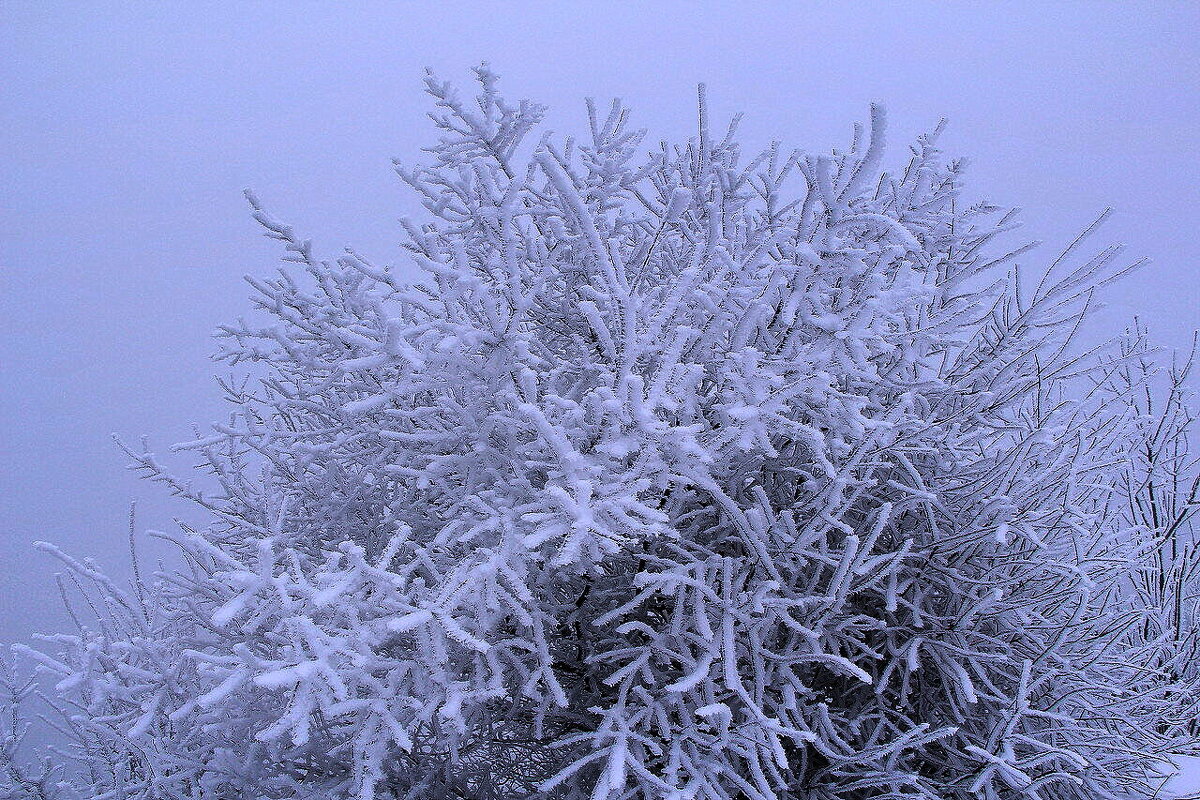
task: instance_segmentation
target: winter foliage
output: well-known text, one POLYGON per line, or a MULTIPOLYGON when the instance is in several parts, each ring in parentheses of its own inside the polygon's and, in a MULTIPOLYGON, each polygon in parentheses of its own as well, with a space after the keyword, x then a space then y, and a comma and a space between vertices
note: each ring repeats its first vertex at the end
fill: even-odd
POLYGON ((1098 289, 1127 271, 1113 246, 1088 255, 1080 239, 1032 280, 1015 265, 1028 248, 1001 245, 1015 215, 961 199, 960 164, 939 154, 936 132, 919 139, 902 171, 883 172, 885 114, 876 107, 848 150, 821 157, 770 149, 744 160, 734 130, 712 131, 701 92, 697 136, 647 151, 624 106, 589 107, 586 142, 539 135, 540 105, 507 102, 485 66, 473 100, 429 76, 439 137, 425 162, 396 168, 424 204, 427 217, 405 223, 407 249, 426 277, 410 286, 353 251, 327 262, 250 196, 255 217, 296 266, 253 283, 259 317, 220 330, 221 359, 252 377, 225 383, 233 420, 181 448, 203 464, 195 482, 171 475, 148 450, 130 453, 147 476, 208 510, 209 526, 157 534, 178 544, 183 566, 121 588, 90 563, 43 545, 64 564, 80 630, 20 651, 54 676, 47 697, 71 749, 43 767, 20 760, 18 708, 35 688, 11 677, 7 797, 154 798, 616 798, 734 800, 890 798, 1093 798, 1137 794, 1154 775, 1153 755, 1182 748, 1195 708, 1194 465, 1186 450, 1190 414, 1183 366, 1160 408, 1154 361, 1139 329, 1112 348, 1080 349, 1071 342, 1098 289))

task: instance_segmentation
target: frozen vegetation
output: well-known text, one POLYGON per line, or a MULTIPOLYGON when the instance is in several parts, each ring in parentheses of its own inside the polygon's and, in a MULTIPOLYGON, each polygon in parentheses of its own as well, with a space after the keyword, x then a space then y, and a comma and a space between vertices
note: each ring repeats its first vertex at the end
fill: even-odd
POLYGON ((428 78, 439 138, 420 161, 396 167, 428 213, 405 224, 407 251, 425 275, 410 286, 353 251, 327 262, 250 196, 254 216, 294 263, 273 277, 252 279, 258 316, 220 330, 221 359, 250 377, 224 383, 233 421, 179 447, 203 463, 194 480, 169 474, 150 451, 129 451, 147 477, 208 511, 209 525, 155 534, 177 544, 182 566, 120 585, 55 547, 76 629, 18 649, 2 734, 0 798, 225 798, 774 800, 1142 797, 1156 790, 1163 755, 1197 753, 1195 463, 1188 455, 1188 361, 1154 353, 1137 327, 1094 349, 1072 341, 1100 289, 1136 265, 1082 237, 1055 258, 1007 242, 1015 214, 960 198, 961 164, 938 153, 936 132, 918 140, 901 170, 883 172, 885 114, 876 107, 847 150, 812 156, 777 147, 741 158, 734 125, 713 129, 700 96, 698 133, 683 144, 647 147, 622 106, 588 107, 589 136, 574 142, 540 134, 541 106, 504 101, 492 72, 479 68, 477 98, 428 78), (18 746, 35 664, 64 744, 45 759, 18 746))

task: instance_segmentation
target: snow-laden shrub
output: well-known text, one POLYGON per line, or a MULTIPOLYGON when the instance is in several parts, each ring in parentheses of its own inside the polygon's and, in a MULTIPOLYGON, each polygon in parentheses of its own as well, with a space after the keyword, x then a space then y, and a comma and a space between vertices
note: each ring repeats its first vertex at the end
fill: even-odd
POLYGON ((790 156, 777 146, 743 162, 733 130, 714 136, 701 99, 699 136, 646 153, 619 103, 605 113, 588 104, 588 143, 534 136, 544 109, 505 101, 484 67, 474 103, 430 77, 440 135, 429 164, 396 169, 425 202, 427 220, 406 223, 408 250, 427 276, 412 286, 353 252, 327 263, 251 198, 255 216, 301 268, 253 283, 267 322, 223 328, 223 359, 260 364, 255 381, 227 385, 236 420, 181 448, 198 454, 220 489, 208 495, 169 475, 148 451, 134 456, 147 473, 210 511, 209 527, 172 533, 187 566, 126 594, 90 565, 60 558, 101 590, 100 624, 54 639, 37 659, 59 676, 54 693, 89 772, 78 793, 89 798, 843 798, 1091 798, 1133 789, 1173 734, 1156 723, 1178 704, 1138 606, 1120 595, 1132 547, 1115 477, 1143 429, 1119 395, 1097 389, 1122 364, 1072 350, 1069 342, 1096 289, 1118 275, 1115 248, 1059 258, 1041 281, 1025 281, 996 238, 1014 226, 1011 214, 960 199, 960 163, 944 160, 927 135, 899 174, 882 172, 884 114, 877 108, 846 153, 790 156))
POLYGON ((1193 742, 1200 740, 1200 534, 1197 528, 1200 509, 1200 461, 1191 445, 1195 438, 1196 404, 1190 381, 1200 337, 1194 334, 1191 352, 1185 357, 1174 355, 1168 364, 1151 357, 1145 326, 1138 325, 1121 345, 1119 357, 1103 372, 1099 390, 1127 404, 1136 430, 1122 453, 1122 466, 1111 478, 1117 486, 1113 498, 1122 540, 1133 549, 1122 581, 1113 587, 1120 601, 1143 610, 1137 635, 1146 645, 1143 663, 1154 668, 1141 681, 1177 684, 1168 690, 1175 701, 1158 721, 1159 729, 1183 731, 1193 742))

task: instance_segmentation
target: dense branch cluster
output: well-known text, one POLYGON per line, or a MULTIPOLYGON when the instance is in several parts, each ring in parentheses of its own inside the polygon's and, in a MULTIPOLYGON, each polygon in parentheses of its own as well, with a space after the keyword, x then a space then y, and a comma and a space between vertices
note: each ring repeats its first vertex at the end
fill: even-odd
MULTIPOLYGON (((98 620, 29 654, 58 675, 55 693, 98 798, 553 798, 636 799, 1095 798, 1136 789, 1192 707, 1175 636, 1194 615, 1182 572, 1160 589, 1147 571, 1169 541, 1150 508, 1163 502, 1152 415, 1127 399, 1149 382, 1140 339, 1106 359, 1070 346, 1095 290, 1120 274, 1114 247, 1083 257, 1075 244, 1036 281, 1026 282, 996 239, 1014 226, 1011 214, 960 199, 959 163, 943 159, 929 134, 899 174, 882 172, 884 114, 877 108, 846 152, 790 156, 777 146, 744 161, 733 128, 714 136, 701 98, 698 136, 646 154, 621 105, 589 110, 587 142, 532 138, 544 109, 502 99, 491 71, 479 68, 480 93, 472 104, 430 77, 440 137, 429 164, 396 169, 426 205, 427 220, 406 223, 407 249, 427 277, 411 286, 354 252, 327 263, 251 198, 255 216, 300 269, 253 282, 264 321, 222 329, 223 359, 256 364, 253 382, 227 384, 235 420, 180 448, 198 454, 219 487, 209 495, 168 474, 148 451, 133 454, 146 473, 209 510, 210 526, 171 533, 187 565, 125 592, 90 565, 52 550, 103 598, 98 620), (1126 454, 1147 453, 1140 473, 1126 454)), ((1181 535, 1197 497, 1176 479, 1195 465, 1180 455, 1172 497, 1181 535)), ((1185 419, 1186 394, 1177 381, 1174 424, 1185 419)))

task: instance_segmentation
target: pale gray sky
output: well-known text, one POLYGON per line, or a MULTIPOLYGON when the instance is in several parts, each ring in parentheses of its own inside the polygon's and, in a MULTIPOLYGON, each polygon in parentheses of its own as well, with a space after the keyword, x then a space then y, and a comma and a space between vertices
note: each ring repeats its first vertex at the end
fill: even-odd
POLYGON ((274 215, 292 223, 328 255, 349 244, 380 261, 399 260, 397 216, 410 208, 388 164, 392 155, 412 159, 431 136, 420 84, 425 65, 466 85, 468 66, 489 59, 509 93, 549 103, 555 130, 581 129, 583 96, 625 97, 652 138, 684 138, 693 130, 695 83, 707 82, 715 116, 745 110, 743 130, 755 143, 774 137, 813 152, 843 145, 872 100, 890 109, 892 163, 902 163, 909 140, 947 116, 946 150, 971 157, 971 193, 1024 208, 1028 236, 1062 244, 1109 204, 1118 212, 1096 241, 1120 241, 1155 263, 1109 295, 1103 325, 1119 326, 1136 312, 1165 344, 1183 346, 1200 320, 1197 153, 1200 141, 1200 4, 1123 2, 857 3, 676 2, 138 3, 0 0, 0 506, 0 640, 21 639, 60 620, 48 580, 55 566, 29 544, 47 538, 78 554, 95 554, 122 575, 127 502, 140 501, 142 528, 166 528, 179 509, 129 473, 108 435, 147 436, 159 452, 224 415, 212 380, 210 331, 249 308, 242 274, 272 271, 278 252, 251 223, 239 191, 253 186, 274 215))

